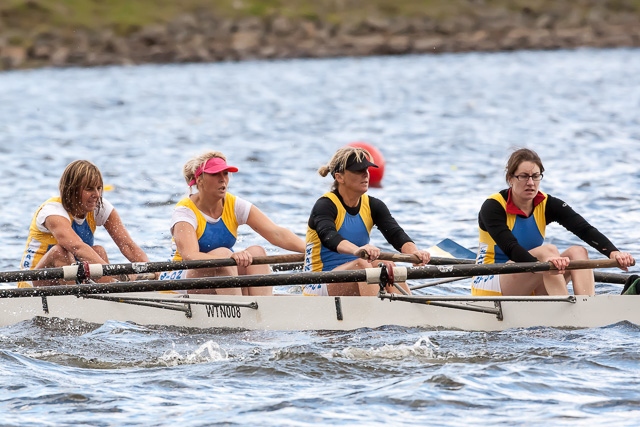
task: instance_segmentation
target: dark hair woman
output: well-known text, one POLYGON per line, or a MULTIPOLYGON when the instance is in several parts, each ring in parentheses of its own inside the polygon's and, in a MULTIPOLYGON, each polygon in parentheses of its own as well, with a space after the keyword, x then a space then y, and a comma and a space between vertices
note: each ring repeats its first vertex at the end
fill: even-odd
POLYGON ((564 272, 570 261, 588 259, 587 249, 581 246, 573 246, 561 252, 556 246, 544 243, 546 226, 552 222, 557 222, 604 255, 616 260, 624 271, 636 261, 629 253, 619 251, 612 242, 562 200, 539 191, 544 169, 540 157, 530 149, 522 148, 513 152, 506 165, 506 181, 509 187, 489 197, 483 204, 479 213, 479 244, 477 263, 481 264, 513 262, 526 262, 547 261, 553 263, 557 270, 540 274, 528 273, 474 277, 471 292, 475 295, 503 295, 507 296, 538 295, 568 295, 567 283, 572 280, 574 293, 578 295, 595 295, 594 276, 592 270, 577 270, 564 272))

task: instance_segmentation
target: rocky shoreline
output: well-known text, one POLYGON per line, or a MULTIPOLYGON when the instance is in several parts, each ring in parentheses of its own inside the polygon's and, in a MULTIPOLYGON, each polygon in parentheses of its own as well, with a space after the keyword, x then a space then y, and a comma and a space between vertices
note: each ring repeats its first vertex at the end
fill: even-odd
POLYGON ((0 70, 42 67, 125 65, 152 63, 236 61, 254 59, 307 58, 481 51, 485 52, 526 49, 557 49, 585 47, 640 47, 640 15, 633 13, 603 11, 577 14, 535 13, 525 8, 516 12, 493 10, 438 20, 427 17, 371 17, 355 22, 332 23, 306 19, 295 19, 278 16, 263 18, 252 17, 237 19, 218 18, 208 13, 184 14, 167 23, 148 26, 121 36, 110 29, 95 31, 80 29, 71 30, 53 29, 39 32, 21 33, 12 32, 0 25, 0 70), (17 38, 21 43, 12 43, 17 38))

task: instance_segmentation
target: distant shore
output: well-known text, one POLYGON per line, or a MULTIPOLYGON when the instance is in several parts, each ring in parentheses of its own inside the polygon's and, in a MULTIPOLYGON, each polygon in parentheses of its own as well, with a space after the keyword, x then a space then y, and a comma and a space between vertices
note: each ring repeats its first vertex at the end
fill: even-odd
POLYGON ((582 47, 640 47, 640 13, 630 0, 627 8, 617 9, 602 7, 605 1, 586 0, 574 2, 580 7, 571 4, 545 10, 535 10, 528 8, 475 7, 461 13, 435 17, 428 14, 410 16, 373 14, 355 19, 325 19, 320 16, 286 16, 273 13, 263 16, 223 16, 209 10, 201 10, 178 14, 165 22, 156 22, 123 31, 112 25, 91 29, 81 27, 30 26, 14 18, 16 14, 0 13, 0 70, 46 67, 125 65, 157 63, 236 61, 254 59, 313 58, 350 56, 391 55, 480 51, 484 52, 529 49, 568 49, 582 47))

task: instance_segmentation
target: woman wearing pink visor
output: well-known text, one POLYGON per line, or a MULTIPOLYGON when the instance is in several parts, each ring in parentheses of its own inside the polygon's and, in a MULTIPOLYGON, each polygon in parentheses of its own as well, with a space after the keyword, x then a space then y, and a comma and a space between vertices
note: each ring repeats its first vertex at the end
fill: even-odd
MULTIPOLYGON (((187 277, 229 276, 255 274, 267 274, 271 271, 268 265, 251 265, 253 257, 266 255, 265 249, 260 246, 251 246, 243 250, 233 251, 237 236, 237 230, 240 225, 246 224, 272 244, 293 252, 304 252, 304 241, 289 230, 276 224, 254 205, 243 199, 227 192, 231 172, 238 172, 238 168, 227 164, 225 156, 219 152, 211 151, 191 159, 183 166, 183 175, 190 189, 190 194, 177 203, 172 216, 171 229, 173 240, 173 261, 230 258, 236 259, 237 267, 227 267, 187 270, 187 277), (195 185, 197 193, 191 193, 195 185)), ((255 287, 255 288, 204 290, 189 291, 193 293, 205 293, 257 295, 270 295, 273 290, 269 287, 255 287)))

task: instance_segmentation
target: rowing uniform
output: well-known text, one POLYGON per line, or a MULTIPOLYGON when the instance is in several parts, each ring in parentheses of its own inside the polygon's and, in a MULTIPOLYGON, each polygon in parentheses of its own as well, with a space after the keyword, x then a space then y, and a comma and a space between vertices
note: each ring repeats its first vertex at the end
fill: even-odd
MULTIPOLYGON (((81 239, 85 243, 90 246, 94 246, 94 234, 97 226, 104 226, 114 208, 110 202, 103 198, 102 201, 102 207, 97 207, 93 212, 89 212, 85 218, 76 218, 66 211, 62 205, 60 197, 53 197, 48 200, 38 208, 33 217, 29 230, 29 234, 20 266, 21 269, 29 270, 34 268, 51 247, 58 243, 56 239, 50 231, 45 227, 45 220, 50 216, 61 216, 69 219, 72 228, 81 239)), ((20 282, 18 287, 26 287, 31 286, 28 282, 20 282)))
MULTIPOLYGON (((544 244, 546 225, 555 221, 606 256, 617 249, 607 238, 562 200, 541 192, 536 195, 533 201, 534 209, 529 217, 512 202, 510 189, 506 189, 490 196, 483 204, 478 215, 479 231, 479 245, 476 262, 478 264, 505 263, 509 261, 520 262, 538 262, 528 251, 544 244)), ((502 296, 499 275, 475 276, 472 283, 472 294, 480 296, 502 296)))
MULTIPOLYGON (((200 251, 205 253, 218 248, 225 247, 231 250, 236 243, 238 226, 246 224, 252 206, 250 202, 226 192, 221 217, 213 218, 200 211, 191 199, 187 197, 178 202, 173 213, 170 226, 171 232, 177 222, 186 222, 193 226, 196 232, 200 251)), ((181 261, 182 257, 178 251, 174 241, 172 238, 172 261, 181 261)))
MULTIPOLYGON (((355 207, 346 206, 337 190, 325 194, 317 201, 312 210, 307 228, 304 271, 330 271, 341 265, 358 258, 354 255, 337 253, 337 247, 343 240, 347 240, 359 247, 369 243, 371 230, 374 224, 379 228, 385 238, 396 250, 400 251, 404 244, 412 241, 391 215, 386 205, 380 200, 365 194, 361 198, 359 204, 355 207)), ((327 295, 326 284, 311 284, 304 287, 303 294, 308 296, 327 295)))

